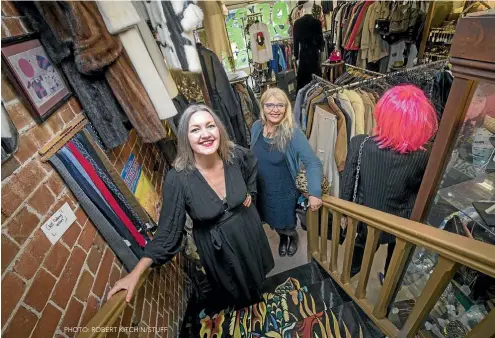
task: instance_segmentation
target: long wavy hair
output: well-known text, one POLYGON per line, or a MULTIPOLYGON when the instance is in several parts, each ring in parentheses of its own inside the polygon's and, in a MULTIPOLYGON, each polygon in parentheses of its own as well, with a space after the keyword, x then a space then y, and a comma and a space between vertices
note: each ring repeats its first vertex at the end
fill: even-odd
POLYGON ((294 124, 292 111, 292 107, 290 101, 284 91, 278 88, 270 88, 262 95, 261 100, 261 105, 263 110, 263 114, 261 116, 262 122, 265 126, 267 124, 267 120, 264 111, 265 108, 264 105, 269 99, 273 97, 285 105, 285 113, 280 123, 276 125, 274 131, 272 135, 273 143, 274 147, 278 150, 284 152, 288 143, 289 143, 293 136, 294 132, 294 124))
POLYGON ((196 113, 202 111, 208 112, 212 117, 219 131, 220 138, 219 143, 218 154, 223 161, 232 162, 234 144, 230 140, 226 129, 218 116, 214 113, 212 109, 205 105, 192 104, 184 112, 179 122, 177 134, 177 144, 178 142, 177 156, 174 162, 174 167, 177 171, 188 170, 195 170, 195 156, 189 141, 188 135, 189 131, 189 123, 192 116, 196 113))

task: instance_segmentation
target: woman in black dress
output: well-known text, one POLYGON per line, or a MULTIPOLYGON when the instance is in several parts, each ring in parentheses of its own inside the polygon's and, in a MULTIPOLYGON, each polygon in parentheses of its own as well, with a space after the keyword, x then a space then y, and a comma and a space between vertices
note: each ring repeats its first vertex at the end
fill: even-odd
POLYGON ((186 110, 180 120, 178 134, 178 155, 172 168, 167 174, 163 191, 163 205, 159 222, 158 230, 153 239, 145 248, 145 256, 127 276, 117 282, 109 293, 109 298, 119 290, 127 290, 126 300, 130 301, 140 276, 149 266, 165 264, 180 250, 187 212, 193 221, 193 235, 203 267, 214 290, 227 305, 245 306, 259 300, 261 287, 267 274, 274 266, 272 254, 260 218, 251 200, 256 194, 256 182, 257 162, 249 150, 236 146, 230 142, 224 127, 216 115, 205 105, 193 105, 186 110))

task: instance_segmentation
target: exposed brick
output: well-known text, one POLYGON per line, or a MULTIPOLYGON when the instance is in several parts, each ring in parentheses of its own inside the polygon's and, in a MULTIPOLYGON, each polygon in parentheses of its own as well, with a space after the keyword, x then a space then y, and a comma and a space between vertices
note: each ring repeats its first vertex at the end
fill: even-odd
POLYGON ((75 115, 71 108, 69 104, 64 104, 57 112, 62 120, 65 124, 69 123, 75 116, 75 115))
POLYGON ((48 303, 44 310, 42 315, 37 324, 32 335, 33 338, 42 337, 53 337, 56 330, 62 314, 56 307, 49 303, 48 303))
POLYGON ((31 133, 24 133, 26 134, 21 134, 19 140, 19 147, 18 151, 14 154, 15 158, 19 160, 20 163, 23 163, 32 157, 38 150, 38 146, 34 143, 30 134, 31 133))
POLYGON ((80 273, 86 257, 86 253, 82 249, 75 247, 72 252, 70 257, 66 265, 62 274, 64 278, 60 278, 57 284, 54 292, 52 296, 52 300, 58 305, 63 308, 65 308, 74 288, 80 273))
POLYGON ((51 206, 55 203, 55 199, 51 191, 47 188, 45 183, 38 188, 29 200, 28 204, 36 210, 39 214, 44 215, 48 212, 51 206))
POLYGON ((145 324, 149 325, 150 323, 150 313, 151 309, 150 304, 146 301, 145 300, 143 307, 143 311, 142 320, 145 324))
POLYGON ((48 300, 54 286, 56 282, 55 278, 43 269, 40 269, 33 281, 25 298, 24 301, 26 304, 32 307, 39 312, 41 312, 46 304, 48 300))
POLYGON ((21 163, 14 157, 12 157, 7 160, 1 164, 1 179, 2 181, 8 177, 13 174, 13 172, 17 170, 21 165, 21 163))
POLYGON ((60 110, 50 116, 44 123, 52 130, 53 134, 57 134, 61 131, 62 131, 64 126, 64 122, 62 119, 59 114, 60 110))
POLYGON ((15 257, 19 251, 19 246, 8 238, 8 237, 3 234, 1 236, 1 270, 2 274, 15 257))
POLYGON ((120 279, 120 270, 114 265, 112 265, 112 268, 109 279, 109 285, 112 286, 120 279))
POLYGON ((93 274, 97 272, 98 267, 100 263, 103 252, 103 249, 98 248, 96 245, 93 245, 88 256, 87 261, 86 260, 89 269, 93 274))
POLYGON ((47 185, 53 193, 57 196, 58 196, 62 193, 65 186, 64 182, 62 180, 57 172, 54 172, 50 177, 47 182, 47 185))
MULTIPOLYGON (((114 329, 113 331, 109 332, 106 334, 106 338, 118 338, 119 334, 118 329, 114 329)), ((120 315, 111 326, 111 327, 116 328, 120 327, 121 317, 120 315)))
POLYGON ((142 287, 137 291, 137 295, 135 296, 135 300, 134 307, 135 309, 132 321, 133 325, 136 325, 141 321, 144 303, 145 301, 145 291, 144 287, 142 287))
POLYGON ((80 300, 82 301, 86 301, 90 291, 93 284, 94 278, 89 272, 88 270, 84 270, 80 278, 75 292, 75 296, 80 300))
POLYGON ((121 326, 124 327, 131 327, 131 323, 132 319, 133 311, 132 307, 129 305, 127 305, 124 310, 122 316, 121 326))
POLYGON ((1 192, 1 210, 3 215, 10 217, 21 204, 25 198, 25 194, 22 187, 21 183, 18 178, 17 175, 13 175, 8 182, 2 185, 1 192))
POLYGON ((51 244, 45 235, 41 230, 37 230, 34 235, 30 241, 27 245, 22 254, 15 264, 14 269, 17 273, 27 279, 31 279, 39 268, 49 249, 51 244))
POLYGON ((115 256, 109 247, 105 252, 102 262, 98 270, 97 276, 92 290, 95 295, 99 297, 102 297, 105 291, 106 287, 109 277, 111 265, 115 256))
POLYGON ((98 303, 97 299, 93 296, 90 296, 87 302, 87 304, 83 314, 81 318, 81 320, 79 324, 81 326, 85 326, 97 312, 99 307, 98 308, 98 303))
POLYGON ((18 243, 22 245, 29 237, 32 233, 37 227, 40 221, 39 217, 35 214, 30 211, 25 207, 24 207, 6 224, 3 225, 4 230, 18 243))
POLYGON ((37 322, 38 318, 34 313, 21 306, 17 311, 2 337, 8 338, 29 337, 33 329, 37 322))
POLYGON ((25 291, 26 286, 24 282, 15 274, 11 272, 8 272, 2 281, 1 294, 1 321, 3 326, 20 300, 25 291))
POLYGON ((91 247, 96 234, 96 229, 94 225, 90 222, 86 222, 86 223, 83 228, 81 235, 79 236, 78 243, 84 250, 88 251, 91 247))
POLYGON ((50 176, 54 171, 53 166, 48 162, 43 162, 39 160, 38 159, 38 164, 45 173, 46 174, 48 174, 44 176, 50 176))
POLYGON ((69 246, 69 247, 73 247, 77 240, 81 232, 81 228, 75 221, 67 230, 62 237, 63 242, 69 246))
MULTIPOLYGON (((1 92, 2 100, 6 103, 7 103, 16 98, 17 96, 16 92, 9 79, 2 72, 1 79, 1 92)), ((2 31, 5 26, 3 24, 2 26, 2 31)), ((6 3, 4 2, 3 1, 2 6, 3 8, 3 3, 6 3)))
POLYGON ((46 127, 35 126, 37 127, 32 128, 28 133, 35 144, 40 148, 42 147, 50 140, 53 135, 50 128, 46 127))
POLYGON ((120 156, 121 159, 126 160, 128 159, 130 154, 131 154, 131 149, 128 143, 126 143, 123 148, 121 153, 120 156))
POLYGON ((20 101, 6 107, 9 116, 17 130, 20 131, 27 126, 33 122, 33 119, 30 113, 22 102, 20 101))
POLYGON ((150 327, 156 327, 157 325, 157 309, 158 305, 156 301, 154 299, 151 304, 151 309, 150 320, 150 324, 149 322, 150 327))
POLYGON ((59 277, 65 264, 66 263, 70 253, 68 249, 59 241, 52 248, 49 254, 44 262, 44 267, 53 274, 58 277, 59 277))
MULTIPOLYGON (((6 38, 11 36, 10 33, 5 25, 4 24, 2 19, 1 28, 1 39, 6 38)), ((3 83, 2 85, 2 90, 3 88, 3 83)), ((2 93, 3 95, 3 92, 2 93)))
POLYGON ((3 15, 4 16, 18 16, 20 15, 17 9, 13 3, 14 2, 8 1, 2 1, 1 7, 3 15))
POLYGON ((69 103, 72 110, 76 115, 80 113, 82 110, 82 108, 79 102, 76 98, 74 98, 74 97, 70 99, 69 103))
MULTIPOLYGON (((77 327, 81 317, 82 312, 84 307, 83 304, 76 299, 72 298, 67 309, 65 313, 60 327, 63 332, 65 328, 72 328, 77 327)), ((70 337, 76 336, 76 332, 65 332, 70 337)))

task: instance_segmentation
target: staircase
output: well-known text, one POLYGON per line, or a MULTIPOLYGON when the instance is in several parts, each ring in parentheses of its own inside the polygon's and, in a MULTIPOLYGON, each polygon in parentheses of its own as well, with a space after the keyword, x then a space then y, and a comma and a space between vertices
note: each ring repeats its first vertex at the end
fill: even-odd
POLYGON ((208 338, 233 337, 237 338, 250 337, 256 338, 271 337, 290 338, 294 337, 343 338, 380 338, 384 336, 380 331, 339 287, 333 282, 331 278, 317 263, 311 263, 292 269, 268 278, 263 287, 263 300, 250 306, 236 311, 228 309, 217 312, 208 309, 208 300, 200 302, 193 299, 190 303, 185 318, 180 337, 185 338, 195 337, 208 338))

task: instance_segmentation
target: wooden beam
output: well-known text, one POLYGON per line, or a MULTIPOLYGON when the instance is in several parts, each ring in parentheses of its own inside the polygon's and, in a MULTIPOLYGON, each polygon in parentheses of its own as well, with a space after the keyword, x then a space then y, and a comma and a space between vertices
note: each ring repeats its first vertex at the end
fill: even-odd
POLYGON ((355 246, 355 239, 357 231, 357 225, 358 221, 348 217, 347 234, 346 233, 345 247, 343 271, 342 270, 341 280, 343 284, 350 284, 350 277, 352 262, 353 255, 355 246))
POLYGON ((306 218, 307 228, 308 248, 307 246, 308 254, 308 260, 310 261, 313 254, 314 253, 318 252, 318 211, 311 211, 311 209, 307 209, 306 218))
POLYGON ((394 295, 396 289, 400 280, 401 275, 409 256, 409 254, 413 246, 412 244, 397 237, 396 242, 396 246, 382 287, 377 302, 374 307, 373 311, 373 315, 380 319, 384 318, 387 315, 388 309, 394 295))
POLYGON ((356 297, 363 300, 366 296, 366 290, 374 257, 376 252, 377 247, 381 232, 381 231, 371 227, 367 227, 367 236, 365 248, 364 253, 364 258, 361 267, 359 278, 359 282, 356 291, 356 297))
POLYGON ((335 211, 331 211, 333 212, 332 231, 331 251, 330 262, 330 271, 337 273, 338 269, 338 258, 339 246, 341 226, 342 213, 335 211))
POLYGON ((427 14, 425 21, 425 24, 418 54, 418 59, 422 59, 424 55, 429 35, 435 7, 435 1, 429 1, 429 4, 427 14))
POLYGON ((399 334, 399 337, 404 338, 414 338, 421 325, 429 314, 452 279, 460 264, 439 255, 437 263, 422 292, 406 321, 399 334))
POLYGON ((321 223, 320 240, 320 258, 321 260, 325 265, 328 261, 328 246, 327 248, 328 241, 327 237, 328 233, 328 208, 322 207, 321 210, 321 220, 320 225, 321 223))

